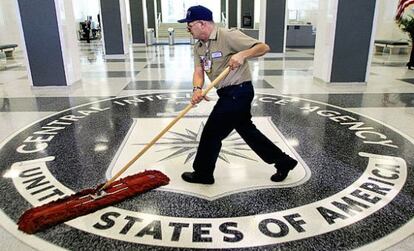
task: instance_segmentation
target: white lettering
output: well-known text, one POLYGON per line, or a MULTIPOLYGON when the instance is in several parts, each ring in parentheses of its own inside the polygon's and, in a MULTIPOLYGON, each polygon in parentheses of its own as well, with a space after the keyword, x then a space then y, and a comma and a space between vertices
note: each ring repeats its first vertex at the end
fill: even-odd
POLYGON ((346 115, 342 116, 330 117, 330 119, 336 122, 346 121, 351 120, 355 121, 356 119, 350 116, 346 115))
POLYGON ((32 148, 28 148, 26 144, 20 145, 16 150, 17 152, 22 153, 34 153, 42 151, 46 149, 48 145, 47 143, 40 143, 36 144, 32 144, 32 148))
POLYGON ((340 113, 335 111, 327 110, 319 110, 321 111, 317 111, 317 114, 324 117, 331 117, 335 115, 340 115, 340 113))

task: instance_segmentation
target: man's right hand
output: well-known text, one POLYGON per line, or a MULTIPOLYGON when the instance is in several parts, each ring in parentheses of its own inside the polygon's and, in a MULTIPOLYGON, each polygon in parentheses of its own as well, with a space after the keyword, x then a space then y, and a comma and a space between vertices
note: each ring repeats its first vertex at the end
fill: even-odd
POLYGON ((194 91, 193 90, 193 94, 191 102, 194 106, 195 105, 201 102, 203 99, 207 101, 211 101, 210 100, 207 96, 203 96, 202 94, 202 90, 200 89, 198 89, 194 91))

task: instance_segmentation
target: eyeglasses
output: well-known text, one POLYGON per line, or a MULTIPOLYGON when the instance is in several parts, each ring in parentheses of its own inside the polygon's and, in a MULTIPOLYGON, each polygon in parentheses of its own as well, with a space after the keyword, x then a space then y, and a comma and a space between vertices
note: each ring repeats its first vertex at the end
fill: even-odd
POLYGON ((187 31, 190 32, 193 26, 198 23, 203 23, 200 21, 194 21, 192 24, 188 23, 187 26, 187 31))

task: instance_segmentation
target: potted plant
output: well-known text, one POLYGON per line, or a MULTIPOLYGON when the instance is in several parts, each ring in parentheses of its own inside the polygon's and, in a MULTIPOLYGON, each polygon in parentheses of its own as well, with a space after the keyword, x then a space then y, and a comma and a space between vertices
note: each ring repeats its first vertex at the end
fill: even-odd
POLYGON ((410 67, 414 67, 414 42, 413 44, 414 36, 414 19, 412 16, 408 16, 408 17, 403 18, 398 21, 398 26, 399 26, 401 30, 408 33, 411 40, 412 49, 411 50, 410 59, 408 63, 407 64, 408 69, 413 69, 410 67))

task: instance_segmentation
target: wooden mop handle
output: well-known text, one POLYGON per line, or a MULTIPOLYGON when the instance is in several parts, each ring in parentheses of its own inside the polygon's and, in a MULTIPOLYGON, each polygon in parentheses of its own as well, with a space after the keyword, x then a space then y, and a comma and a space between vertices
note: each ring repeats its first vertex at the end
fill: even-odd
MULTIPOLYGON (((194 106, 190 103, 185 109, 181 111, 177 117, 172 121, 156 136, 132 159, 119 171, 112 178, 108 180, 100 190, 104 190, 106 188, 113 182, 121 175, 138 159, 152 146, 180 119, 194 106)), ((202 93, 203 97, 205 95, 215 86, 223 79, 227 76, 230 71, 230 67, 226 67, 226 69, 221 72, 219 76, 205 89, 204 89, 202 93)))

